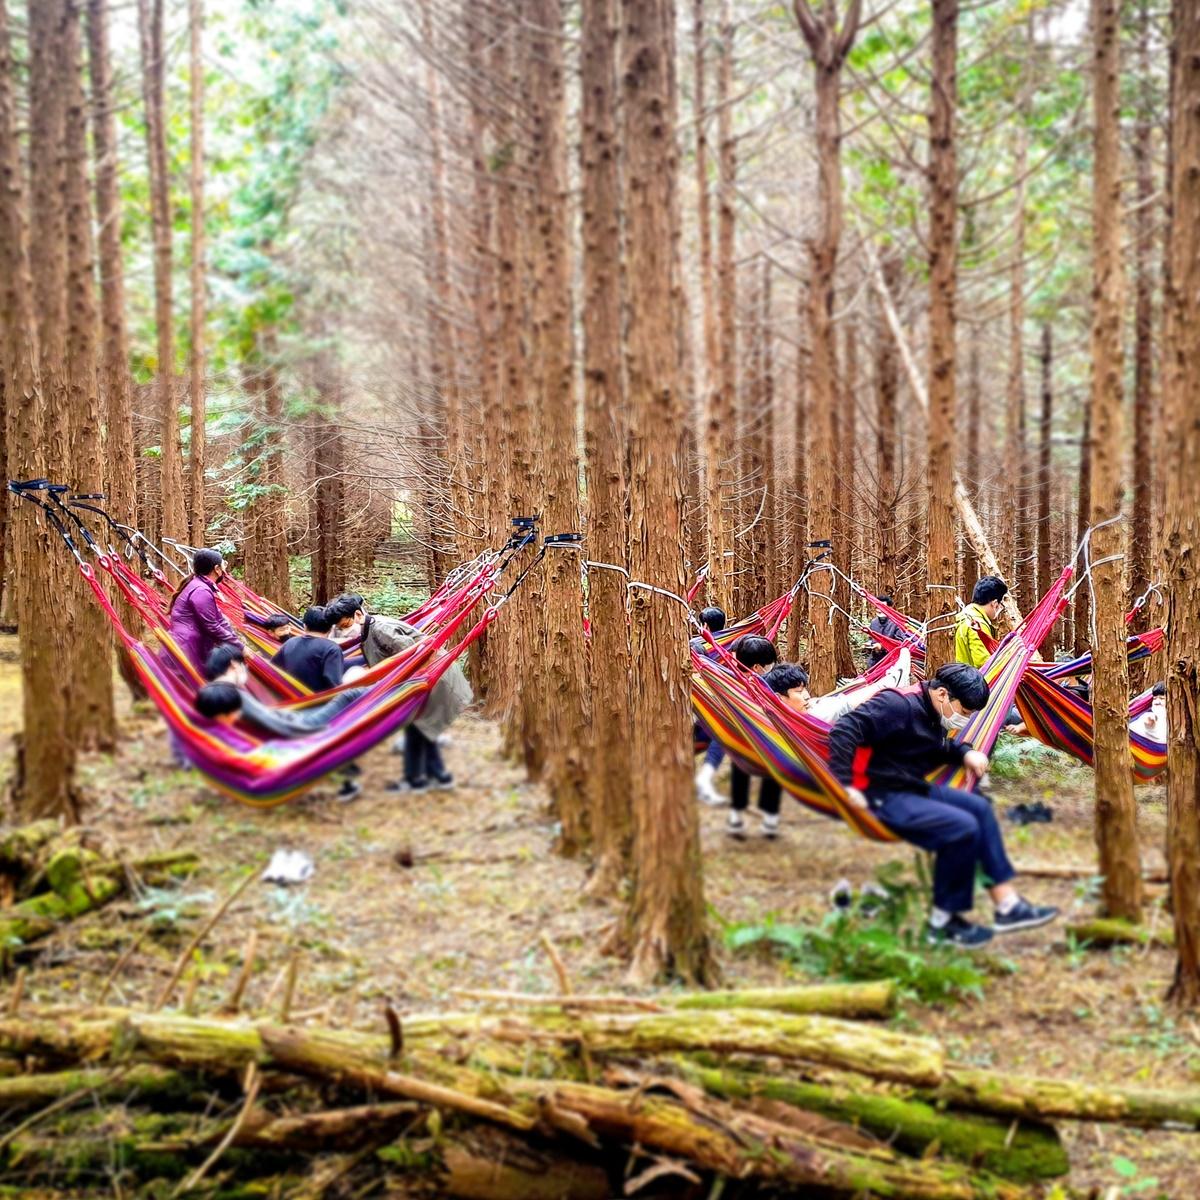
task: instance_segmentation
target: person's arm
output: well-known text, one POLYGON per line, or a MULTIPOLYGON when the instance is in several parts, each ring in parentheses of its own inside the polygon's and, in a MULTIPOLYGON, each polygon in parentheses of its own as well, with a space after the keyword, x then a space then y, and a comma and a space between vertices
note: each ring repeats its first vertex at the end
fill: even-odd
POLYGON ((389 658, 411 647, 421 635, 414 629, 398 619, 372 617, 369 634, 373 650, 378 652, 377 662, 389 658))
POLYGON ((810 700, 808 710, 809 714, 826 723, 832 725, 843 716, 873 696, 878 688, 860 689, 863 693, 859 699, 859 692, 851 693, 834 693, 810 700))
POLYGON ((239 639, 235 631, 227 619, 220 612, 213 593, 207 586, 198 587, 192 592, 193 608, 199 626, 207 636, 217 643, 237 643, 239 639))
POLYGON ((321 680, 323 689, 335 687, 342 683, 345 670, 344 657, 340 648, 334 643, 326 639, 324 652, 321 665, 321 680))
POLYGON ((830 733, 830 767, 836 778, 845 785, 859 787, 864 782, 861 778, 855 782, 855 764, 861 750, 870 748, 886 725, 890 701, 882 695, 845 714, 833 726, 830 733))

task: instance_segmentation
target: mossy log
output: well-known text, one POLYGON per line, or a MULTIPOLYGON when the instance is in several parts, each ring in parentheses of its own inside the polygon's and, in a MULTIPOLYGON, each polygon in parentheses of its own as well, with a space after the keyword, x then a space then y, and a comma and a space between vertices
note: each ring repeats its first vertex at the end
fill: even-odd
POLYGON ((862 1128, 905 1153, 919 1157, 928 1152, 938 1153, 1021 1183, 1066 1175, 1070 1161, 1054 1128, 1040 1121, 1001 1119, 956 1111, 948 1112, 924 1100, 872 1091, 865 1082, 822 1083, 699 1065, 678 1057, 672 1063, 686 1080, 702 1086, 708 1093, 729 1100, 765 1100, 779 1101, 862 1128))
POLYGON ((1021 1076, 951 1065, 934 1095, 938 1103, 1009 1117, 1040 1119, 1058 1118, 1117 1123, 1148 1128, 1175 1127, 1200 1130, 1200 1089, 1167 1091, 1159 1089, 1112 1086, 1075 1081, 1021 1076))
POLYGON ((93 1099, 102 1101, 135 1097, 140 1103, 152 1099, 160 1103, 185 1103, 199 1091, 196 1081, 186 1075, 151 1064, 139 1064, 126 1067, 72 1070, 45 1074, 26 1074, 0 1078, 0 1113, 11 1113, 25 1108, 43 1106, 79 1092, 87 1092, 93 1099))
POLYGON ((17 877, 39 868, 43 849, 63 832, 58 820, 46 819, 0 832, 0 872, 17 877))
POLYGON ((1070 924, 1068 930, 1078 942, 1087 942, 1097 947, 1125 944, 1145 946, 1154 945, 1170 948, 1174 946, 1174 932, 1169 922, 1153 927, 1133 924, 1119 919, 1100 917, 1070 924))

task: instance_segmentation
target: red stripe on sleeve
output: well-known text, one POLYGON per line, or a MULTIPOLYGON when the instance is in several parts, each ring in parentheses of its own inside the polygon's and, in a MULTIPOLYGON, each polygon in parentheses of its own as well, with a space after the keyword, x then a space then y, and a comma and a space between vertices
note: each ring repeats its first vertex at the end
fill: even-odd
POLYGON ((867 769, 872 753, 872 748, 868 746, 859 746, 855 752, 852 765, 852 786, 861 791, 867 787, 868 783, 867 769))

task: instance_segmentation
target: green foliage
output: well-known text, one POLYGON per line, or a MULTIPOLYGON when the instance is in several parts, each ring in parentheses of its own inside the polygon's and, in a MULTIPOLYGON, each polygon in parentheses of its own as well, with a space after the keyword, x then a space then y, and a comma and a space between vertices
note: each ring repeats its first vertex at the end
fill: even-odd
POLYGON ((403 587, 390 576, 384 578, 375 588, 366 590, 363 594, 369 610, 383 614, 399 616, 416 608, 428 597, 426 592, 403 587))
POLYGON ((728 925, 725 930, 726 943, 735 951, 765 949, 819 977, 855 981, 893 978, 905 994, 926 1002, 981 996, 986 970, 967 953, 947 945, 928 946, 923 937, 928 894, 920 880, 907 879, 903 863, 893 862, 881 867, 876 875, 884 893, 883 897, 859 897, 848 909, 831 911, 817 925, 780 923, 772 914, 760 923, 728 925))
POLYGON ((1053 771, 1066 765, 1061 753, 1033 739, 1002 737, 997 741, 989 761, 989 772, 998 779, 1013 780, 1021 778, 1033 772, 1053 771))

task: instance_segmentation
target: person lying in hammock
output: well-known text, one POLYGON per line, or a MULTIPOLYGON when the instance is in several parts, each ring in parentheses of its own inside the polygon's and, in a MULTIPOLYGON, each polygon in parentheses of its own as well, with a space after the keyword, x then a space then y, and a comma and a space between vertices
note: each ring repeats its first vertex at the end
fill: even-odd
POLYGON ((910 679, 911 661, 910 649, 905 647, 900 650, 895 666, 874 684, 843 692, 835 692, 815 699, 809 694, 807 673, 796 664, 778 664, 767 673, 763 680, 795 710, 810 715, 831 725, 841 717, 885 690, 907 687, 910 679))
POLYGON ((1015 873, 1007 856, 999 823, 986 796, 926 781, 926 774, 945 765, 961 766, 978 780, 988 769, 987 755, 948 736, 988 703, 990 688, 978 668, 951 662, 912 692, 884 691, 839 719, 830 733, 830 767, 854 804, 870 808, 889 829, 912 844, 935 854, 933 905, 927 928, 928 939, 972 947, 989 942, 994 935, 1045 925, 1058 916, 1058 908, 1033 905, 1019 895, 1012 883, 1015 873), (977 867, 989 880, 995 915, 991 927, 970 922, 963 914, 972 911, 977 867))

